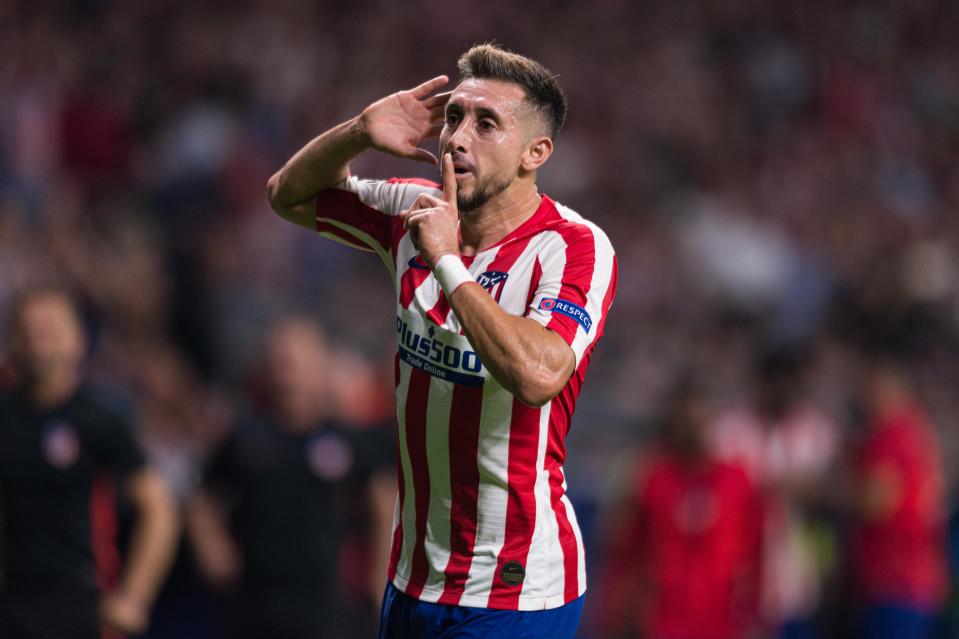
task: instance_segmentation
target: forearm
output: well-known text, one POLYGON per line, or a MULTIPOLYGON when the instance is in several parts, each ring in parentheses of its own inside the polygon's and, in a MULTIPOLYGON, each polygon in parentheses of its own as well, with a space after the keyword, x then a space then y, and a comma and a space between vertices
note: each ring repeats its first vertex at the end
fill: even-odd
POLYGON ((572 351, 559 335, 528 318, 513 316, 505 312, 482 287, 473 281, 458 286, 450 297, 450 304, 461 324, 470 343, 494 378, 506 389, 528 405, 539 406, 549 401, 562 389, 572 372, 575 363, 572 351))
POLYGON ((371 146, 361 117, 357 116, 319 135, 297 152, 268 182, 268 196, 271 206, 282 215, 291 208, 313 197, 323 190, 336 184, 349 176, 349 163, 371 146))
POLYGON ((149 471, 142 471, 134 481, 132 494, 138 510, 138 514, 132 537, 130 551, 122 581, 121 588, 149 607, 154 600, 172 562, 177 545, 179 518, 171 495, 161 479, 149 471))
POLYGON ((211 493, 205 489, 201 489, 191 501, 188 508, 187 532, 199 566, 204 575, 212 585, 221 586, 227 585, 237 577, 239 569, 239 552, 227 528, 226 515, 211 493))

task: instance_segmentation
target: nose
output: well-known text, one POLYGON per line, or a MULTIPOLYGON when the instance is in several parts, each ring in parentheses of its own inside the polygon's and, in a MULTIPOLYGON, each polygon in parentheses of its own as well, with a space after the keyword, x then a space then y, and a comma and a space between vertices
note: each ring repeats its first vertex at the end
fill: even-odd
POLYGON ((468 127, 466 121, 460 121, 455 128, 449 135, 446 146, 448 152, 457 152, 462 153, 467 151, 468 147, 468 127))

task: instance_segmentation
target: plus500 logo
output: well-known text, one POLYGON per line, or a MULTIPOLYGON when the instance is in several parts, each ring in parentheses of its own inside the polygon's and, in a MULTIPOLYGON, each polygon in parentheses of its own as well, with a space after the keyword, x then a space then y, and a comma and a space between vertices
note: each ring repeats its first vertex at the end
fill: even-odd
POLYGON ((400 340, 400 346, 432 362, 454 369, 458 369, 477 374, 482 369, 482 363, 476 353, 471 350, 462 350, 454 346, 433 339, 436 331, 433 327, 429 328, 427 337, 413 332, 401 318, 397 316, 396 325, 400 340))

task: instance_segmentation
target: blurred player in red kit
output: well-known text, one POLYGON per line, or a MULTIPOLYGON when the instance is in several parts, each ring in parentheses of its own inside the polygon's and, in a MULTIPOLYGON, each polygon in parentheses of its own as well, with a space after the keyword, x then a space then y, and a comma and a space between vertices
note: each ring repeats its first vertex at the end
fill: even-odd
POLYGON ((936 437, 923 411, 900 370, 887 363, 880 363, 871 372, 866 384, 867 422, 865 438, 855 461, 857 504, 857 523, 852 545, 854 574, 861 613, 861 638, 866 639, 925 639, 933 636, 936 618, 944 601, 947 589, 945 534, 944 480, 936 437))
POLYGON ((573 637, 585 594, 585 552, 564 477, 565 440, 593 348, 601 335, 616 288, 616 260, 611 244, 601 228, 537 191, 537 172, 550 157, 566 115, 566 99, 553 73, 535 61, 491 45, 478 45, 459 58, 461 81, 449 94, 431 95, 449 81, 444 75, 371 104, 360 115, 318 136, 292 157, 268 184, 270 204, 282 217, 351 246, 376 253, 390 272, 396 295, 396 389, 399 436, 399 493, 387 587, 381 619, 381 637, 515 637, 521 629, 544 637, 573 637), (351 175, 349 164, 367 150, 437 163, 435 156, 417 146, 424 140, 439 136, 442 185, 418 179, 364 180, 351 175))
POLYGON ((613 539, 605 564, 602 604, 597 617, 601 636, 652 639, 739 639, 751 636, 757 617, 758 583, 762 516, 760 495, 740 466, 711 458, 704 445, 703 429, 709 418, 702 400, 693 388, 682 383, 669 400, 661 426, 659 447, 636 471, 630 492, 614 520, 613 539))

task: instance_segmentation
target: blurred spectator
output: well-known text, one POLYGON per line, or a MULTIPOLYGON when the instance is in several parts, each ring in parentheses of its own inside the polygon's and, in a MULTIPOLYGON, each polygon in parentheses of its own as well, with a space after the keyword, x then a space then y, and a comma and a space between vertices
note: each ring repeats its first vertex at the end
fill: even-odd
POLYGON ((870 371, 865 391, 868 412, 865 438, 856 458, 855 471, 857 494, 856 527, 851 546, 854 574, 861 614, 861 638, 866 639, 926 639, 934 636, 936 620, 947 591, 947 561, 945 545, 945 511, 942 474, 937 443, 925 413, 912 392, 901 370, 882 362, 870 371))
POLYGON ((122 632, 141 632, 147 627, 151 606, 169 567, 176 541, 177 517, 168 488, 159 476, 148 468, 128 422, 116 413, 80 376, 86 347, 80 322, 70 299, 58 290, 40 289, 26 294, 13 305, 11 320, 11 353, 18 380, 12 391, 0 397, 0 500, 3 524, 0 542, 0 636, 12 639, 71 637, 93 639, 100 636, 100 620, 122 632), (117 479, 138 513, 125 568, 118 583, 108 583, 107 555, 117 552, 101 535, 106 531, 101 517, 113 510, 112 488, 117 479), (99 589, 109 586, 110 590, 100 597, 99 589))
POLYGON ((754 636, 756 630, 762 511, 759 494, 741 466, 716 460, 705 447, 704 430, 710 421, 703 398, 690 386, 680 385, 667 400, 658 446, 633 474, 632 487, 610 530, 614 540, 606 557, 599 618, 600 637, 641 637, 645 639, 741 639, 754 636))
POLYGON ((754 396, 745 403, 722 412, 716 419, 709 435, 711 448, 720 458, 743 464, 752 479, 762 490, 764 503, 761 613, 773 636, 788 639, 820 636, 813 621, 821 601, 824 580, 823 561, 818 554, 816 528, 821 526, 812 516, 813 510, 822 502, 833 474, 839 443, 838 427, 826 414, 806 398, 800 359, 793 354, 773 352, 762 355, 753 373, 754 396))
POLYGON ((229 637, 322 638, 356 636, 361 627, 348 613, 341 596, 338 558, 356 488, 364 486, 373 512, 369 520, 372 526, 369 569, 377 575, 370 583, 370 600, 376 602, 382 588, 393 507, 392 440, 366 436, 377 432, 356 430, 334 419, 332 362, 325 337, 318 327, 303 317, 291 317, 274 324, 267 337, 264 358, 268 411, 241 419, 210 460, 201 489, 190 505, 189 527, 199 563, 209 582, 227 596, 229 637))

